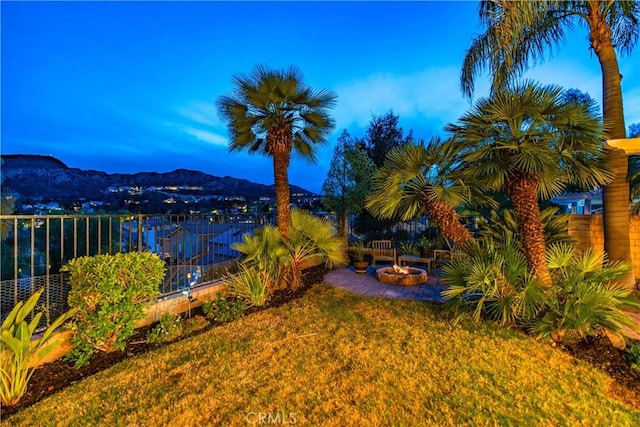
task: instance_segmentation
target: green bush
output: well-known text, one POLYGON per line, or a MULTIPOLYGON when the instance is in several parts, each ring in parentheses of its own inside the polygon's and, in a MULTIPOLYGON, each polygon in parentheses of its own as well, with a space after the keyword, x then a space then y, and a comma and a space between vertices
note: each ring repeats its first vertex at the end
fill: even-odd
POLYGON ((237 299, 230 303, 222 294, 218 293, 216 300, 204 302, 202 308, 204 313, 207 318, 214 319, 219 322, 230 322, 242 316, 247 307, 243 300, 237 299))
POLYGON ((183 320, 178 314, 170 313, 164 313, 159 322, 154 328, 147 333, 147 341, 151 344, 157 344, 172 341, 179 337, 183 334, 183 320))
POLYGON ((400 245, 400 253, 403 255, 407 255, 416 256, 420 255, 420 247, 414 242, 402 242, 400 245))
POLYGON ((626 351, 627 355, 627 359, 629 362, 632 368, 640 372, 640 344, 634 344, 629 347, 626 351))
POLYGON ((450 286, 441 295, 449 300, 447 308, 458 314, 456 321, 466 312, 470 312, 476 321, 486 318, 499 322, 503 325, 525 325, 532 321, 541 310, 544 301, 542 290, 539 285, 529 273, 526 259, 511 235, 507 234, 500 243, 488 237, 480 239, 469 245, 442 268, 442 281, 450 286))
POLYGON ((290 233, 288 240, 284 241, 275 227, 265 226, 253 234, 245 234, 242 241, 233 245, 234 249, 246 255, 244 264, 267 270, 272 277, 283 277, 291 289, 298 289, 302 284, 302 267, 309 261, 319 259, 329 268, 348 264, 344 242, 335 233, 333 222, 327 218, 316 216, 300 210, 292 209, 290 233))
POLYGON ((528 270, 527 262, 512 234, 506 230, 499 239, 486 236, 469 245, 457 256, 443 267, 443 281, 450 287, 441 294, 448 300, 448 308, 457 313, 456 322, 464 313, 471 313, 475 320, 486 318, 508 325, 526 327, 540 338, 550 338, 559 341, 582 338, 604 332, 615 345, 624 347, 624 338, 620 333, 622 325, 633 326, 633 321, 624 310, 640 308, 640 302, 632 296, 632 292, 614 281, 623 276, 629 268, 622 263, 607 263, 602 253, 597 253, 590 249, 580 253, 573 245, 562 243, 550 245, 547 254, 548 265, 552 276, 553 286, 545 293, 528 270))
POLYGON ((547 254, 554 285, 547 299, 545 313, 532 329, 539 337, 552 338, 557 341, 568 340, 594 335, 600 331, 605 331, 610 339, 612 334, 624 341, 620 333, 622 325, 633 327, 634 323, 624 309, 640 309, 640 302, 632 296, 632 291, 614 281, 625 275, 629 267, 622 263, 608 263, 603 252, 596 252, 589 248, 583 252, 578 251, 571 245, 559 244, 550 246, 547 254))
POLYGON ((76 258, 65 265, 62 270, 70 273, 71 290, 68 299, 69 306, 78 308, 72 328, 74 332, 71 342, 75 348, 66 356, 80 366, 86 364, 95 350, 109 352, 125 349, 125 340, 133 334, 136 323, 144 317, 144 311, 142 303, 150 300, 158 295, 160 285, 165 273, 165 264, 157 255, 150 253, 134 252, 111 255, 100 255, 76 258))
POLYGON ((41 290, 32 295, 26 302, 19 302, 11 311, 1 325, 0 344, 0 400, 3 405, 11 406, 19 402, 26 391, 28 383, 34 371, 35 367, 29 367, 34 357, 44 357, 55 348, 55 343, 48 344, 54 331, 74 314, 75 310, 71 310, 56 319, 45 331, 36 343, 32 345, 32 336, 42 317, 42 313, 36 313, 28 324, 25 320, 37 303, 43 291, 41 290))

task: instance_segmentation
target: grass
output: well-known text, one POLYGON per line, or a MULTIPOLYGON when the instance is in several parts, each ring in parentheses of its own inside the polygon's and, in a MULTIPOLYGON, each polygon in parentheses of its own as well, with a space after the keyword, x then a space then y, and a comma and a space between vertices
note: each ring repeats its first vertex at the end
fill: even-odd
POLYGON ((6 425, 239 425, 279 420, 281 424, 353 426, 368 425, 621 425, 640 425, 640 413, 606 396, 612 381, 604 374, 558 350, 517 333, 488 325, 462 324, 454 329, 438 317, 438 308, 422 302, 361 297, 324 285, 317 285, 298 300, 275 309, 259 312, 192 338, 132 358, 93 377, 72 386, 5 420, 6 425))

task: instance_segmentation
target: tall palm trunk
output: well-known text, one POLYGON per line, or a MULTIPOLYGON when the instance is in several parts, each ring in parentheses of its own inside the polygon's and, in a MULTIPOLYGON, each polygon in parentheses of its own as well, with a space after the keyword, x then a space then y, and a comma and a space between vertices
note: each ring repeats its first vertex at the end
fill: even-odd
POLYGON ((546 254, 544 232, 538 202, 537 191, 539 178, 522 173, 509 179, 505 184, 506 191, 512 202, 514 212, 522 238, 523 251, 533 275, 540 281, 543 286, 547 288, 551 287, 552 283, 550 274, 546 260, 546 254))
MULTIPOLYGON (((604 215, 603 219, 605 240, 604 249, 611 261, 621 261, 631 265, 630 225, 630 215, 629 206, 630 196, 628 176, 628 161, 624 151, 617 149, 607 149, 607 162, 613 174, 613 181, 604 188, 603 199, 604 215)), ((610 139, 621 139, 626 137, 621 87, 621 78, 616 53, 611 38, 611 32, 598 7, 590 9, 589 19, 591 44, 599 60, 603 77, 603 114, 604 124, 610 139)), ((634 273, 632 269, 622 280, 626 287, 633 289, 635 285, 634 273)))
POLYGON ((268 132, 267 139, 268 150, 273 157, 274 171, 274 182, 276 198, 277 212, 277 227, 283 240, 288 241, 291 217, 290 200, 290 192, 288 176, 292 145, 292 130, 291 123, 284 118, 280 118, 275 126, 268 132))
POLYGON ((286 241, 289 235, 290 222, 291 218, 290 199, 290 192, 288 176, 288 170, 290 159, 290 155, 289 151, 282 151, 278 150, 273 152, 274 174, 274 179, 277 210, 277 227, 282 238, 286 241))

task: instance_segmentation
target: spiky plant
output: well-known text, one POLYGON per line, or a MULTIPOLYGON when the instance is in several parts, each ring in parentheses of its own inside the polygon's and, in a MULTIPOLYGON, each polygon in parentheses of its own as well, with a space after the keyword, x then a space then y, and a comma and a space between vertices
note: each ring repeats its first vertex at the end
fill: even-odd
POLYGON ((528 271, 527 262, 512 235, 507 232, 499 241, 486 237, 474 241, 442 268, 442 280, 449 288, 441 293, 448 301, 448 309, 457 314, 456 321, 465 313, 470 312, 474 320, 478 321, 483 317, 499 322, 503 325, 526 325, 540 312, 544 300, 541 286, 528 271))
MULTIPOLYGON (((552 206, 541 211, 541 221, 543 225, 544 239, 547 247, 553 244, 560 243, 572 243, 573 240, 569 234, 567 225, 568 215, 558 213, 559 208, 552 206)), ((480 234, 498 240, 502 238, 507 232, 516 237, 518 243, 522 239, 519 233, 518 224, 512 209, 504 209, 500 212, 492 210, 489 216, 480 228, 480 234)))
POLYGON ((241 263, 239 273, 225 280, 224 282, 227 288, 230 293, 246 302, 248 306, 264 306, 269 298, 269 290, 274 288, 280 278, 273 276, 273 270, 269 268, 262 262, 251 266, 241 263))
POLYGON ((251 266, 269 270, 271 277, 282 277, 293 290, 301 286, 302 270, 307 263, 315 259, 319 260, 329 267, 347 265, 347 258, 344 243, 335 233, 333 222, 326 218, 311 215, 310 213, 295 209, 292 211, 289 238, 285 241, 276 228, 267 225, 252 235, 245 235, 242 242, 236 243, 233 248, 247 256, 244 262, 251 266))
POLYGON ((554 282, 551 294, 547 296, 545 315, 531 328, 539 337, 552 338, 557 341, 565 341, 594 335, 599 332, 605 332, 612 342, 624 340, 620 334, 622 324, 633 328, 634 322, 624 310, 629 309, 640 309, 640 301, 619 281, 627 272, 630 266, 617 262, 608 262, 603 252, 598 252, 590 248, 582 252, 577 251, 574 246, 565 244, 555 244, 548 251, 549 266, 554 282))
POLYGON ((346 265, 348 260, 344 243, 336 234, 334 224, 330 219, 313 215, 307 212, 295 209, 292 213, 290 235, 286 244, 290 252, 291 288, 296 289, 302 285, 302 269, 305 263, 319 258, 329 268, 346 265))

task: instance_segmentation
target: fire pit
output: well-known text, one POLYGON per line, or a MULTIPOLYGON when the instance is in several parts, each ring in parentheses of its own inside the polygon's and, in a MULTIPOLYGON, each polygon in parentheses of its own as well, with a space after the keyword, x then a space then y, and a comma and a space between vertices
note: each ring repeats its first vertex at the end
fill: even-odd
POLYGON ((392 267, 384 267, 376 270, 376 276, 378 280, 384 283, 396 285, 409 286, 419 285, 424 283, 428 280, 427 272, 421 269, 406 267, 400 267, 395 265, 392 267))

